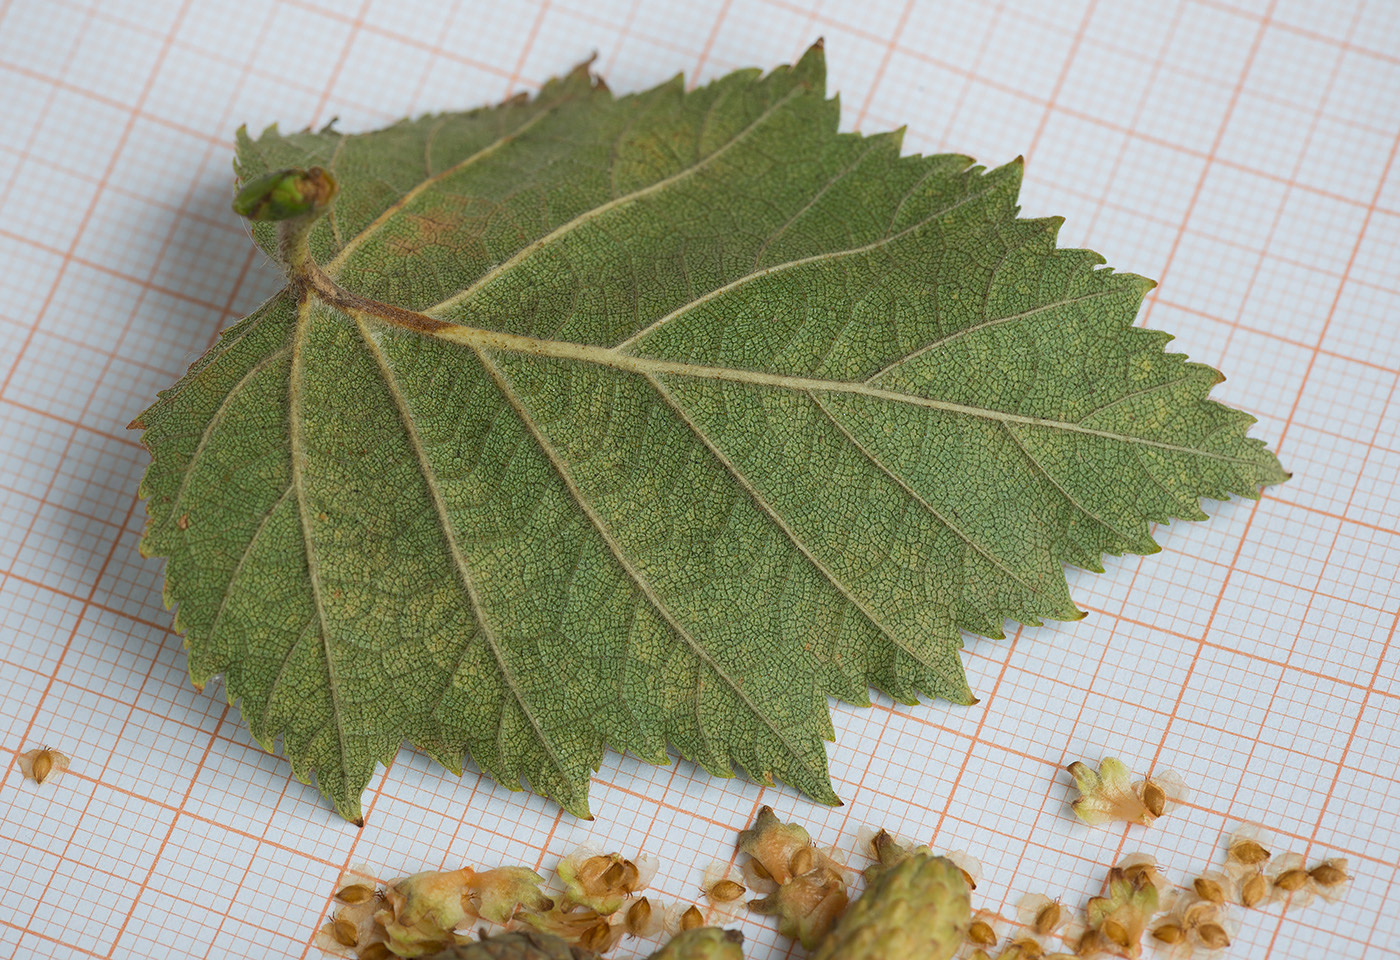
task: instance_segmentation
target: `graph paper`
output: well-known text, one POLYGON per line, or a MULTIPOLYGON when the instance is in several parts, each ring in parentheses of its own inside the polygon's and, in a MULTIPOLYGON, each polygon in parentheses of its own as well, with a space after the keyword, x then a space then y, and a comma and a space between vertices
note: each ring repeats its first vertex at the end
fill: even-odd
MULTIPOLYGON (((1347 860, 1354 884, 1342 904, 1244 912, 1229 957, 1400 956, 1400 641, 1400 393, 1400 5, 1390 0, 1062 0, 1037 1, 555 0, 446 4, 427 0, 0 0, 0 729, 6 757, 48 745, 73 757, 68 774, 37 787, 11 762, 0 785, 0 957, 310 957, 341 869, 358 862, 385 879, 424 869, 521 863, 546 871, 580 843, 658 858, 657 896, 698 903, 704 865, 731 856, 735 834, 766 803, 859 863, 860 830, 880 826, 943 850, 965 849, 984 863, 973 904, 1011 917, 1022 894, 1041 891, 1076 906, 1100 892, 1107 867, 1132 850, 1153 852, 1179 884, 1222 861, 1221 836, 1245 819, 1273 829, 1276 849, 1347 860), (1229 374, 1214 396, 1250 410, 1294 479, 1259 499, 1207 504, 1210 522, 1157 528, 1161 554, 1108 560, 1106 574, 1069 573, 1085 621, 1020 629, 1003 641, 968 637, 964 658, 978 705, 837 707, 830 763, 843 807, 826 809, 788 790, 608 754, 592 785, 592 823, 468 771, 457 779, 407 747, 371 781, 364 830, 348 825, 252 740, 218 682, 194 691, 160 591, 162 565, 137 554, 144 513, 134 494, 148 457, 126 425, 225 328, 280 285, 230 209, 232 134, 239 124, 367 130, 411 113, 473 107, 537 85, 590 56, 615 92, 643 90, 683 70, 693 84, 741 67, 789 62, 822 36, 845 128, 871 132, 908 124, 907 151, 960 151, 993 165, 1026 155, 1025 215, 1064 215, 1061 244, 1093 247, 1115 267, 1159 279, 1139 320, 1177 335, 1174 347, 1229 374), (1142 773, 1172 768, 1193 788, 1188 804, 1150 828, 1089 829, 1072 818, 1066 762, 1110 754, 1142 773)), ((709 910, 709 920, 743 928, 749 958, 802 955, 758 917, 709 910)), ((616 956, 645 955, 655 942, 624 942, 616 956)))

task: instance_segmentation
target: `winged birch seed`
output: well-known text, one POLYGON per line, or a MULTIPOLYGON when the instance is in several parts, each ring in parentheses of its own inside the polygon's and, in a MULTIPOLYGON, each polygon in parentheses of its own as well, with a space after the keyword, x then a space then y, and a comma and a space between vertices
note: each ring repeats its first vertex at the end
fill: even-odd
POLYGON ((1221 884, 1215 880, 1205 877, 1197 877, 1193 882, 1193 888, 1198 896, 1204 900, 1217 904, 1224 903, 1226 899, 1225 891, 1221 884))
POLYGON ((58 751, 46 747, 23 753, 18 757, 22 775, 40 785, 52 779, 69 768, 70 762, 69 758, 58 751))
POLYGON ((153 457, 141 487, 148 515, 142 553, 167 558, 165 586, 197 685, 221 674, 260 744, 281 743, 297 776, 312 779, 346 820, 360 820, 362 789, 405 740, 456 767, 466 754, 503 783, 524 783, 587 818, 589 780, 608 746, 664 764, 671 750, 717 774, 781 780, 822 803, 837 804, 825 756, 829 697, 864 703, 872 687, 898 700, 975 701, 959 659, 962 631, 1002 637, 1006 621, 1080 620, 1063 569, 1100 569, 1102 556, 1157 552, 1152 530, 1170 517, 1204 520, 1201 501, 1253 496, 1287 474, 1248 429, 1252 418, 1208 398, 1219 374, 1165 350, 1167 334, 1133 325, 1150 280, 1105 268, 1093 252, 1057 248, 1058 219, 1017 219, 1021 162, 987 170, 958 155, 901 156, 899 134, 841 134, 819 46, 791 66, 732 74, 689 91, 680 80, 617 97, 582 68, 495 108, 408 120, 374 133, 239 131, 235 207, 288 276, 285 288, 240 322, 134 421, 153 457), (657 552, 655 534, 683 516, 686 551, 657 552), (395 669, 369 669, 364 653, 393 643, 395 669), (559 662, 584 670, 577 683, 557 683, 559 662))
POLYGON ((331 928, 330 932, 335 941, 346 947, 354 947, 358 942, 358 929, 356 924, 344 918, 336 918, 330 923, 331 928))
POLYGON ((744 896, 747 891, 743 885, 731 880, 723 879, 713 884, 705 891, 708 899, 716 903, 727 903, 735 901, 744 896))
POLYGON ((1103 923, 1100 929, 1107 938, 1114 944, 1120 947, 1126 948, 1132 945, 1133 941, 1124 923, 1116 918, 1108 918, 1103 923))
POLYGON ((1165 809, 1167 798, 1165 791, 1156 783, 1149 780, 1144 785, 1142 789, 1142 798, 1144 806, 1154 819, 1162 816, 1165 809))
POLYGON ((639 898, 629 906, 625 916, 625 924, 627 933, 635 937, 649 936, 657 930, 654 921, 654 911, 648 898, 644 896, 639 898))
POLYGON ((1064 912, 1059 902, 1051 902, 1040 909, 1036 914, 1031 926, 1034 933, 1041 936, 1046 936, 1054 932, 1064 920, 1064 912))
POLYGON ((1211 949, 1223 949, 1229 946, 1231 941, 1226 931, 1219 923, 1205 923, 1196 927, 1194 932, 1205 946, 1211 949))
POLYGON ((790 862, 790 871, 793 876, 800 876, 811 871, 815 865, 815 855, 811 847, 803 847, 794 853, 790 862))
POLYGON ((1160 924, 1152 929, 1152 937, 1163 944, 1174 944, 1179 943, 1185 939, 1185 932, 1178 924, 1169 921, 1160 924))
POLYGON ((1019 937, 1011 940, 1000 956, 999 960, 1040 960, 1044 957, 1044 948, 1038 941, 1030 937, 1019 937))
POLYGON ((375 891, 373 887, 363 884, 356 883, 343 886, 335 893, 334 898, 341 903, 353 905, 367 902, 374 897, 375 891))
POLYGON ((1345 860, 1332 860, 1323 862, 1312 868, 1309 872, 1310 877, 1322 888, 1332 888, 1345 884, 1349 878, 1345 870, 1345 860))
POLYGON ((982 867, 980 861, 965 851, 960 850, 944 853, 946 857, 957 866, 970 890, 976 890, 978 881, 982 878, 982 867))
POLYGON ((1270 859, 1268 832, 1260 824, 1245 822, 1237 826, 1230 834, 1227 845, 1227 862, 1242 864, 1248 866, 1262 865, 1270 859))
POLYGON ((1229 850, 1229 858, 1233 861, 1248 865, 1256 865, 1266 862, 1270 856, 1270 852, 1257 842, 1252 840, 1244 840, 1231 846, 1229 850))
POLYGON ((587 927, 578 938, 578 945, 585 949, 600 953, 605 951, 613 945, 614 939, 614 932, 610 923, 605 919, 600 919, 587 927))
POLYGON ((1270 890, 1269 880, 1261 873, 1255 872, 1242 882, 1240 889, 1240 903, 1247 908, 1253 908, 1268 897, 1270 890))
POLYGON ((1274 883, 1275 887, 1283 891, 1290 893, 1298 891, 1307 885, 1309 878, 1308 872, 1300 867, 1283 872, 1275 878, 1274 883))
POLYGON ((698 907, 692 905, 682 913, 679 920, 679 926, 682 931, 687 931, 696 929, 704 925, 704 917, 698 907))
POLYGON ((968 927, 967 938, 971 943, 981 946, 994 946, 998 941, 998 937, 990 924, 982 920, 975 920, 968 927))

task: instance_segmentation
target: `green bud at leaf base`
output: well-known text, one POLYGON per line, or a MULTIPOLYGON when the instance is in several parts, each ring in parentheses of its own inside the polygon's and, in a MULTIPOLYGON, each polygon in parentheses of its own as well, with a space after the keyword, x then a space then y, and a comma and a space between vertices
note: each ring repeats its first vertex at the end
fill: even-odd
POLYGON ((253 221, 280 221, 319 211, 328 205, 338 191, 335 178, 320 166, 307 169, 291 168, 268 173, 249 182, 240 189, 233 201, 233 211, 253 221))

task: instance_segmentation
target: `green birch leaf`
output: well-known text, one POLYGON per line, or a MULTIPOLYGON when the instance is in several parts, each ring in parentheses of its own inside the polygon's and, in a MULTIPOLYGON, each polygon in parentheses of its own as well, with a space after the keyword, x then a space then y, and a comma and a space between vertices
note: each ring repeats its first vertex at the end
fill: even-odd
POLYGON ((1219 374, 1164 350, 1168 335, 1131 325, 1150 280, 1105 269, 1096 253, 1055 247, 1059 219, 1016 219, 1020 161, 988 171, 959 156, 900 156, 900 135, 837 134, 838 103, 825 98, 823 54, 816 47, 793 67, 738 72, 690 92, 679 78, 638 96, 615 97, 583 68, 499 107, 403 122, 376 133, 239 134, 240 209, 256 212, 255 237, 288 270, 288 287, 235 326, 137 421, 154 458, 142 485, 149 515, 142 551, 167 558, 166 589, 198 685, 220 673, 258 741, 282 751, 351 820, 373 771, 407 740, 456 772, 466 756, 506 786, 527 786, 586 816, 588 781, 606 746, 664 764, 670 748, 716 774, 781 780, 833 804, 823 740, 832 738, 827 696, 863 705, 872 686, 903 703, 923 696, 972 703, 960 660, 960 630, 1000 638, 1005 620, 1077 619, 1062 565, 1100 570, 1101 556, 1157 551, 1150 524, 1203 517, 1200 498, 1250 497, 1286 476, 1260 441, 1245 437, 1252 418, 1206 398, 1219 374))

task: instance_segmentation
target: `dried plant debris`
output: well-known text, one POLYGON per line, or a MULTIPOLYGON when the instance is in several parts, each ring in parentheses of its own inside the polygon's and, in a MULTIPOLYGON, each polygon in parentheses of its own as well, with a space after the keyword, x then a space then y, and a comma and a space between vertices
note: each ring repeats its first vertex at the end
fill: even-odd
POLYGON ((602 914, 610 914, 619 909, 623 902, 649 883, 656 870, 656 861, 640 856, 636 861, 627 859, 616 853, 602 854, 587 848, 580 848, 561 861, 557 869, 560 878, 566 886, 565 904, 582 906, 602 914))
POLYGON ((714 927, 700 927, 682 932, 674 937, 659 951, 651 956, 648 960, 742 960, 742 936, 738 931, 721 929, 714 927))
POLYGON ((1142 937, 1160 906, 1160 891, 1147 870, 1131 872, 1120 866, 1110 869, 1106 895, 1089 899, 1085 912, 1086 928, 1075 947, 1080 955, 1112 954, 1132 958, 1140 956, 1142 937))
POLYGON ((69 768, 70 759, 58 751, 45 747, 20 754, 18 760, 22 775, 40 785, 56 777, 69 768))
POLYGON ((749 901, 750 910, 778 917, 778 931, 811 949, 819 943, 849 902, 844 867, 828 853, 816 848, 806 830, 798 824, 781 822, 770 807, 763 806, 753 825, 739 834, 738 850, 758 865, 755 874, 766 878, 767 896, 749 901))
POLYGON ((1082 760, 1069 764, 1067 770, 1073 777, 1081 796, 1072 803, 1075 814, 1088 825, 1095 825, 1116 821, 1148 826, 1187 798, 1185 783, 1175 773, 1168 771, 1133 782, 1128 768, 1115 758, 1107 757, 1100 762, 1097 772, 1082 760))
MULTIPOLYGON (((1226 955, 1241 928, 1241 908, 1278 904, 1293 910, 1319 898, 1332 902, 1343 895, 1351 880, 1346 859, 1325 859, 1309 864, 1300 853, 1274 853, 1275 842, 1257 825, 1243 824, 1226 838, 1226 865, 1172 882, 1152 854, 1130 853, 1108 871, 1104 891, 1078 911, 1041 892, 1021 897, 1010 920, 990 908, 972 909, 971 895, 982 875, 981 865, 966 852, 942 855, 881 830, 863 837, 861 845, 874 863, 864 871, 865 891, 853 900, 848 891, 846 866, 835 852, 818 847, 804 826, 783 822, 766 806, 736 843, 742 862, 711 862, 700 881, 711 916, 739 907, 750 891, 763 894, 747 902, 751 911, 775 916, 779 934, 801 942, 816 960, 1081 960, 1096 957, 1141 958, 1150 950, 1156 960, 1218 960, 1226 955)), ((560 861, 553 896, 543 876, 524 866, 422 872, 381 885, 367 868, 354 867, 339 877, 332 896, 333 911, 318 932, 315 943, 328 953, 358 960, 423 957, 435 960, 597 960, 628 937, 669 936, 669 941, 648 960, 742 960, 741 936, 706 924, 706 911, 692 902, 664 902, 641 893, 656 871, 656 860, 582 848, 560 861)))
POLYGON ((906 957, 921 960, 949 960, 962 945, 970 924, 969 890, 960 870, 950 859, 934 855, 927 847, 916 847, 898 862, 885 868, 833 926, 817 948, 813 960, 889 960, 906 957))

